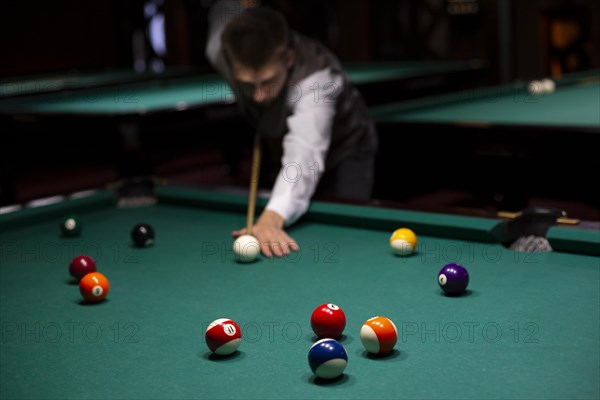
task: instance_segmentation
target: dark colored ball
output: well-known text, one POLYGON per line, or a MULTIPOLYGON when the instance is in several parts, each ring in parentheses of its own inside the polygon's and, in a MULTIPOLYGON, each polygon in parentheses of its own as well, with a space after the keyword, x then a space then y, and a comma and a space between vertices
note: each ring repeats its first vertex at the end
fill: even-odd
POLYGON ((96 263, 91 257, 84 255, 74 257, 70 263, 69 267, 69 271, 72 276, 79 281, 88 273, 96 271, 96 263))
POLYGON ((143 223, 139 223, 141 224, 136 224, 133 228, 131 232, 131 237, 136 247, 147 247, 153 245, 155 238, 155 233, 153 228, 149 224, 143 223))
POLYGON ((68 216, 62 220, 60 226, 61 234, 68 237, 77 236, 81 234, 82 227, 81 222, 78 217, 72 216, 68 216))
POLYGON ((445 294, 450 295, 458 295, 464 292, 468 285, 469 281, 469 275, 467 270, 462 265, 455 263, 450 263, 443 267, 438 274, 438 284, 445 294))

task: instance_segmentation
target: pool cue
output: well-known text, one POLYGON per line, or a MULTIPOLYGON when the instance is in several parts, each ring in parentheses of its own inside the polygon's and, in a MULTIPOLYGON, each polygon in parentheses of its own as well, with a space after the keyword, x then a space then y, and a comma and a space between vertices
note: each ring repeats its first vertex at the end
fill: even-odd
POLYGON ((246 229, 248 235, 252 235, 253 224, 256 200, 257 191, 259 176, 260 166, 261 150, 260 141, 260 137, 258 133, 256 133, 254 139, 250 184, 249 196, 248 200, 247 219, 246 229))

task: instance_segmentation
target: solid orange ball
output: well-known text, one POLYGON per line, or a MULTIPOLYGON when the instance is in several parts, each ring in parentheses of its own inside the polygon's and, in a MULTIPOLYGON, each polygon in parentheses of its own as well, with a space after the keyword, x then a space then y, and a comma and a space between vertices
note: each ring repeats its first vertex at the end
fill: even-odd
POLYGON ((92 303, 96 303, 104 300, 109 292, 109 282, 107 278, 101 273, 97 272, 92 272, 87 274, 81 279, 79 284, 80 292, 85 301, 92 303))

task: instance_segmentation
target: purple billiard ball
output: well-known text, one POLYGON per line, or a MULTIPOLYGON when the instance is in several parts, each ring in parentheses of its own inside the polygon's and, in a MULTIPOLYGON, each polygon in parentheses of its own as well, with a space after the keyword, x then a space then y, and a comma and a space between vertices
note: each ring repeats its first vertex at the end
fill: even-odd
POLYGON ((451 263, 444 266, 440 271, 438 275, 438 282, 441 289, 448 295, 458 295, 465 291, 469 282, 469 275, 466 269, 458 263, 451 263))

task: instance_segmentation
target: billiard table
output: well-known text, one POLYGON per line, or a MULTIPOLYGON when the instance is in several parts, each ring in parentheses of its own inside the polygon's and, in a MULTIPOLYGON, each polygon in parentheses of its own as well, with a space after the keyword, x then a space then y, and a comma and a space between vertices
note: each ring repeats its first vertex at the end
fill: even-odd
MULTIPOLYGON (((492 399, 597 399, 600 395, 600 236, 598 231, 555 225, 546 234, 554 252, 517 253, 502 245, 506 220, 327 202, 314 202, 306 216, 289 230, 302 250, 287 257, 242 264, 233 260, 231 231, 244 225, 247 196, 180 187, 157 186, 155 205, 140 207, 119 207, 117 192, 102 190, 33 208, 27 208, 0 215, 1 250, 0 285, 0 397, 4 399, 112 398, 143 399, 321 398, 492 399), (350 356, 344 375, 333 381, 315 379, 308 365, 307 353, 314 340, 309 321, 315 306, 332 302, 343 308, 348 322, 341 341, 350 356), (83 252, 92 257, 111 283, 106 301, 91 305, 83 303, 76 284, 68 275, 69 259, 83 252), (373 357, 364 351, 358 334, 364 321, 376 315, 388 316, 398 328, 398 341, 394 351, 386 357, 373 357), (208 323, 222 317, 234 319, 243 331, 243 342, 236 353, 226 359, 212 355, 203 339, 208 323), (459 297, 445 297, 437 284, 437 273, 445 263, 459 262, 469 270, 470 282, 467 292, 459 297), (417 252, 407 258, 393 255, 388 242, 392 230, 408 226, 418 234, 417 252), (146 248, 131 247, 130 230, 135 223, 148 222, 156 229, 156 245, 146 248), (83 223, 81 237, 61 238, 59 224, 65 214, 77 215, 83 223)), ((257 207, 263 207, 266 199, 259 197, 257 207)))
MULTIPOLYGON (((71 73, 7 78, 0 80, 0 101, 2 114, 59 115, 122 115, 180 111, 200 108, 223 103, 231 103, 234 99, 232 91, 219 75, 198 69, 181 67, 171 67, 162 73, 138 72, 122 69, 106 72, 71 73)), ((368 104, 379 104, 429 94, 446 92, 477 85, 483 79, 486 69, 484 61, 474 59, 461 61, 442 61, 362 62, 345 63, 344 67, 350 80, 362 91, 368 104)))
POLYGON ((590 191, 590 172, 596 169, 600 142, 600 69, 564 75, 556 81, 556 91, 551 94, 535 96, 527 92, 527 82, 516 82, 508 85, 484 87, 373 107, 371 113, 377 124, 381 144, 378 159, 378 171, 395 175, 399 165, 410 172, 407 181, 390 184, 391 178, 384 174, 375 189, 376 197, 399 200, 401 196, 411 193, 421 193, 432 187, 478 191, 513 199, 512 209, 522 209, 526 204, 516 199, 528 196, 588 201, 598 203, 598 197, 590 191), (427 165, 430 173, 423 171, 423 165, 427 165))
POLYGON ((84 72, 73 70, 62 73, 52 73, 7 77, 0 80, 0 98, 11 98, 32 95, 39 95, 64 91, 83 90, 112 86, 116 86, 151 81, 170 79, 175 80, 189 75, 202 73, 200 69, 189 67, 179 67, 171 66, 161 72, 154 72, 148 71, 138 72, 132 69, 116 69, 108 71, 84 72))

